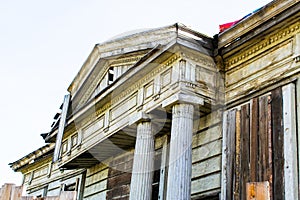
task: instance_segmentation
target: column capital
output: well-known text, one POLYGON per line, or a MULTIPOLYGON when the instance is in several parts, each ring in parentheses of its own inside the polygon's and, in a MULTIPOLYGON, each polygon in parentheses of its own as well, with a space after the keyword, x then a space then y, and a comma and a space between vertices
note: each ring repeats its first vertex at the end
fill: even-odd
POLYGON ((176 93, 165 99, 162 103, 162 107, 165 108, 171 106, 175 104, 182 103, 196 105, 204 105, 204 98, 201 97, 194 94, 182 93, 176 93))
POLYGON ((137 123, 148 121, 150 121, 150 115, 145 113, 146 112, 139 111, 135 113, 134 113, 130 116, 129 125, 130 126, 137 123))

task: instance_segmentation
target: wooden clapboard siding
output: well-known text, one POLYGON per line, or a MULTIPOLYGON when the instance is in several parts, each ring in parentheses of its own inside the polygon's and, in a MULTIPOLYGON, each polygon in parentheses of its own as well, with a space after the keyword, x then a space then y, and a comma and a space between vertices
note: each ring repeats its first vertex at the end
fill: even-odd
POLYGON ((100 163, 88 169, 87 170, 85 184, 83 193, 84 200, 91 200, 95 199, 100 200, 104 200, 106 199, 107 185, 108 172, 109 170, 107 166, 104 164, 100 163))
POLYGON ((129 199, 130 187, 131 178, 131 174, 133 163, 133 152, 130 152, 123 154, 112 160, 109 165, 110 166, 108 174, 107 187, 107 193, 106 197, 107 199, 111 199, 122 200, 129 199))
POLYGON ((222 150, 222 129, 221 124, 220 113, 216 112, 211 113, 202 117, 198 120, 198 124, 196 124, 196 132, 193 137, 192 146, 192 174, 191 197, 192 199, 196 199, 215 198, 220 193, 221 183, 221 166, 222 156, 221 158, 222 150))

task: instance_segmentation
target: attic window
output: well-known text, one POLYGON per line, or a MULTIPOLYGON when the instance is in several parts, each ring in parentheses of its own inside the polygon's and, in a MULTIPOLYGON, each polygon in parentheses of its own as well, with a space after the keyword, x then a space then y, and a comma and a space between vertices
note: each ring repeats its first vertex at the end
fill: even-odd
POLYGON ((76 183, 71 183, 73 184, 65 185, 64 191, 76 191, 76 183))
POLYGON ((110 85, 114 80, 114 68, 112 67, 110 67, 108 71, 108 85, 110 85))

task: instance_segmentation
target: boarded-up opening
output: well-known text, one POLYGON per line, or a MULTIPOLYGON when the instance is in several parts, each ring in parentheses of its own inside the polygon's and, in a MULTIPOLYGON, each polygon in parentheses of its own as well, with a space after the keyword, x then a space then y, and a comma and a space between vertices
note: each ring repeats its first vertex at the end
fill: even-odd
POLYGON ((225 112, 225 125, 226 127, 224 136, 226 137, 225 156, 226 160, 225 175, 226 182, 224 190, 226 199, 247 199, 247 190, 252 187, 247 187, 247 183, 257 183, 268 182, 270 199, 284 199, 284 157, 283 134, 282 92, 281 88, 277 88, 270 93, 253 99, 249 102, 229 111, 225 112))

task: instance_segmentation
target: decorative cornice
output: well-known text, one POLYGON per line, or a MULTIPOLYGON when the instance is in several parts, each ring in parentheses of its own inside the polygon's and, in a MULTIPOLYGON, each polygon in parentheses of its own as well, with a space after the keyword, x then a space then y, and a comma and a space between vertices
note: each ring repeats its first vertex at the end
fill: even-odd
POLYGON ((34 151, 20 159, 14 162, 9 164, 11 168, 15 171, 17 171, 22 167, 28 164, 31 164, 31 162, 35 162, 33 161, 43 156, 49 152, 50 151, 54 149, 55 143, 50 143, 34 151))
POLYGON ((110 62, 109 66, 112 67, 127 65, 132 65, 142 58, 144 56, 142 55, 138 55, 140 56, 135 56, 131 57, 121 58, 114 60, 111 62, 110 62))
POLYGON ((188 54, 183 53, 181 54, 182 58, 189 60, 191 60, 197 63, 197 64, 201 64, 202 67, 208 67, 210 69, 214 69, 216 66, 216 64, 212 58, 210 59, 208 57, 200 55, 191 55, 190 53, 188 54))
POLYGON ((250 32, 270 20, 275 21, 281 21, 278 19, 283 19, 287 16, 293 15, 293 11, 297 12, 297 9, 293 10, 288 10, 299 2, 299 0, 275 0, 277 1, 273 1, 266 5, 264 7, 254 14, 248 17, 229 29, 219 34, 219 39, 218 44, 219 48, 225 47, 226 46, 237 39, 245 34, 250 32), (280 14, 284 14, 285 15, 280 17, 280 14))
POLYGON ((241 64, 241 63, 254 57, 264 51, 287 39, 291 37, 297 33, 300 32, 300 22, 298 22, 288 27, 283 30, 279 31, 276 33, 271 35, 251 48, 245 51, 243 51, 243 53, 233 57, 225 61, 225 69, 241 64))

